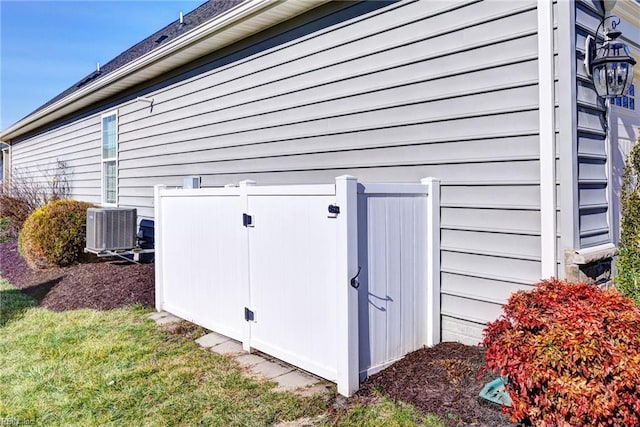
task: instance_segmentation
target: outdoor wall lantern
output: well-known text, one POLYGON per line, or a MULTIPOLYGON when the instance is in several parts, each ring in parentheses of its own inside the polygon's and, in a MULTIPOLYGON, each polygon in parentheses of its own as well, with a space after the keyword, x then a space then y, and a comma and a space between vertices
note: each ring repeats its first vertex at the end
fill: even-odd
POLYGON ((633 80, 635 60, 630 54, 627 46, 623 43, 616 40, 622 33, 615 29, 621 20, 614 16, 606 16, 596 30, 595 38, 589 35, 585 42, 585 66, 588 74, 593 80, 597 94, 604 98, 613 98, 626 95, 633 80), (604 43, 597 48, 597 41, 598 33, 608 19, 611 19, 611 27, 604 30, 604 43))

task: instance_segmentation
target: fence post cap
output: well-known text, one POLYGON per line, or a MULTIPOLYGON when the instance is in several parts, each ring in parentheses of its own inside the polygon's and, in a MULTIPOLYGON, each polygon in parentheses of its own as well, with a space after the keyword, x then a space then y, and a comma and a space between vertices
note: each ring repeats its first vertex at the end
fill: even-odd
POLYGON ((357 178, 353 176, 346 174, 347 175, 343 175, 336 177, 336 180, 357 180, 357 178))
POLYGON ((424 184, 428 184, 434 182, 440 182, 440 179, 435 177, 426 177, 422 179, 421 178, 421 183, 424 184))

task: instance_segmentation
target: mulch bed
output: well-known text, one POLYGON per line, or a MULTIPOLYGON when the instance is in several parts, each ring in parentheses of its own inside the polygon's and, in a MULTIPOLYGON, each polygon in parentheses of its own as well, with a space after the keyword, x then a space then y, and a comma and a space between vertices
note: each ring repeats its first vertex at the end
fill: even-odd
POLYGON ((0 275, 32 297, 42 306, 55 311, 61 311, 85 308, 107 310, 134 304, 154 306, 154 264, 136 264, 124 261, 104 261, 73 265, 68 267, 42 270, 31 270, 19 254, 16 241, 0 243, 0 275))
POLYGON ((423 411, 439 415, 450 426, 466 425, 489 426, 510 426, 508 416, 503 414, 499 406, 478 399, 478 395, 485 384, 497 377, 490 372, 483 372, 479 378, 478 374, 484 365, 484 349, 453 342, 444 342, 433 347, 421 349, 411 353, 388 368, 370 377, 357 394, 364 396, 372 396, 377 390, 395 400, 411 403, 423 411))
MULTIPOLYGON (((481 387, 496 376, 486 372, 478 380, 477 375, 484 363, 484 353, 481 348, 448 342, 413 352, 390 367, 368 379, 357 394, 352 399, 343 399, 338 396, 330 406, 335 415, 346 410, 355 403, 376 400, 379 392, 397 401, 407 402, 426 412, 439 415, 448 425, 509 426, 508 417, 502 414, 499 407, 477 400, 481 387)), ((133 304, 154 306, 154 264, 135 264, 124 261, 103 260, 48 270, 31 270, 18 253, 17 245, 14 241, 0 244, 0 275, 38 301, 39 305, 55 311, 71 310, 84 308, 107 310, 133 304)))

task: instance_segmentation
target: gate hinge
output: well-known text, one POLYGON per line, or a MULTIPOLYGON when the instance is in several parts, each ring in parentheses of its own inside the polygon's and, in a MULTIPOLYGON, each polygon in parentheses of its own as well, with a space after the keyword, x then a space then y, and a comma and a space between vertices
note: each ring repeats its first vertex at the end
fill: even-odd
POLYGON ((247 307, 245 307, 244 310, 244 315, 245 321, 255 321, 255 313, 247 307))
POLYGON ((244 213, 243 214, 243 226, 248 227, 254 226, 253 225, 253 219, 251 215, 244 213))

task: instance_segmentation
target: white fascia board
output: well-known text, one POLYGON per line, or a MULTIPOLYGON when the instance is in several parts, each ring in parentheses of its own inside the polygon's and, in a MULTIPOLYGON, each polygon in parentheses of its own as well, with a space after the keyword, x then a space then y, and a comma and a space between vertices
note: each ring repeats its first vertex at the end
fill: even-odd
POLYGON ((0 134, 0 141, 7 143, 12 139, 61 118, 93 103, 106 99, 127 89, 222 48, 242 39, 303 13, 324 3, 329 0, 302 0, 290 1, 268 0, 248 0, 225 12, 208 22, 108 74, 104 77, 70 94, 66 97, 24 118, 0 134))

